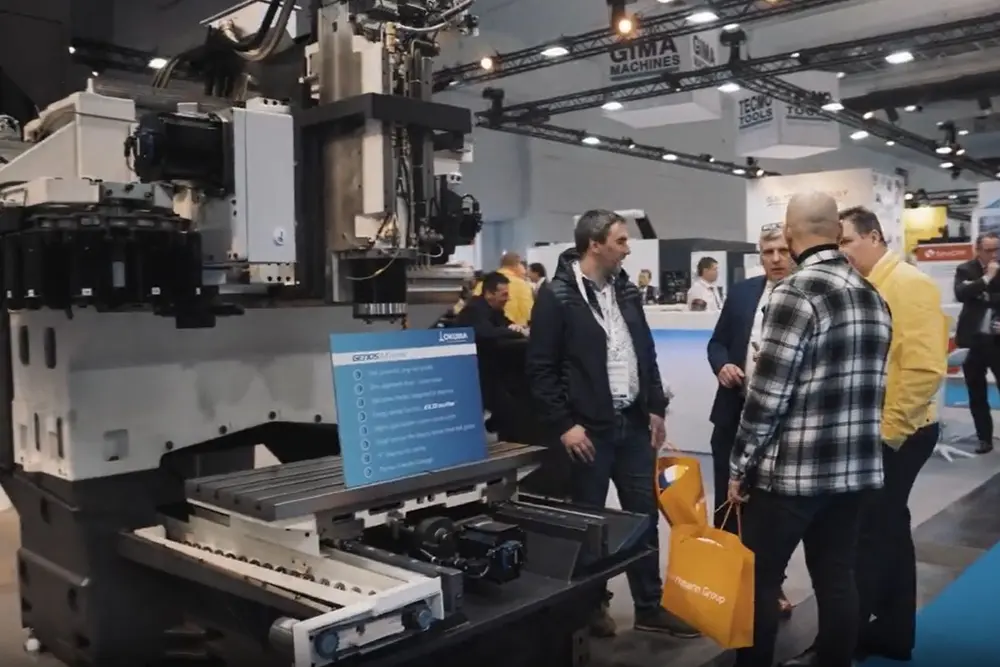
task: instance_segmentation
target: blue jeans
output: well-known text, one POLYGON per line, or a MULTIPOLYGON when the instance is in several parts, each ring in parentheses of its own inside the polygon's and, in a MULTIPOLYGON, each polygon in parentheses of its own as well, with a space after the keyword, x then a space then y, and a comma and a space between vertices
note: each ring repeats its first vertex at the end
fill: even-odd
MULTIPOLYGON (((639 414, 626 413, 616 417, 614 428, 606 432, 588 433, 596 451, 594 463, 588 464, 573 462, 572 481, 572 499, 577 504, 604 508, 610 485, 613 480, 623 511, 649 515, 651 522, 644 539, 648 545, 658 552, 658 529, 659 515, 654 489, 655 460, 656 452, 652 449, 649 428, 639 414)), ((647 611, 659 608, 662 592, 662 582, 659 570, 659 555, 654 558, 645 558, 632 565, 626 572, 636 611, 647 611)))

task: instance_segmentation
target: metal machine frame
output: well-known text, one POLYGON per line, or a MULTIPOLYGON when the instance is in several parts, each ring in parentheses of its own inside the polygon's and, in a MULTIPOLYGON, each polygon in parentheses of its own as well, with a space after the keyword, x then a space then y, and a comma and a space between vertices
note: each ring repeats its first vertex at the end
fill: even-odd
POLYGON ((487 666, 511 659, 510 632, 519 638, 515 664, 583 663, 586 621, 605 581, 651 551, 648 517, 518 495, 518 482, 543 460, 541 447, 494 442, 485 461, 356 489, 343 485, 328 344, 328 334, 430 326, 457 295, 466 270, 445 265, 455 245, 471 241, 482 220, 475 199, 449 189, 458 179, 435 173, 441 157, 467 156, 470 111, 430 101, 434 34, 456 23, 471 30, 470 1, 314 0, 310 5, 312 33, 291 48, 302 48, 301 99, 286 105, 250 83, 267 79, 266 60, 285 39, 294 3, 270 0, 255 34, 215 16, 203 44, 168 61, 149 90, 112 93, 99 82, 51 106, 24 129, 31 146, 0 169, 0 250, 3 254, 0 377, 5 378, 0 409, 0 481, 22 518, 18 563, 22 623, 31 641, 70 666, 213 665, 320 667, 332 663, 421 667, 461 651, 464 659, 487 666), (183 61, 203 73, 210 98, 186 99, 168 91, 170 74, 183 61), (266 449, 278 465, 259 466, 255 456, 266 449))

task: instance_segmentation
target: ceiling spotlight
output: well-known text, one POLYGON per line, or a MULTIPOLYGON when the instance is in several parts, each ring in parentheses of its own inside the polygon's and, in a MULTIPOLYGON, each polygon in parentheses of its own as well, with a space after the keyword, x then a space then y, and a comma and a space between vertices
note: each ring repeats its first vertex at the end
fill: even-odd
POLYGON ((761 177, 765 175, 765 171, 761 168, 757 168, 754 175, 757 177, 761 177))
POLYGON ((723 30, 727 32, 733 32, 740 29, 739 23, 731 23, 724 26, 723 30))
POLYGON ((718 91, 725 93, 734 93, 740 91, 741 89, 740 85, 734 82, 728 82, 718 86, 718 91))
POLYGON ((913 105, 911 104, 912 105, 907 105, 904 107, 904 111, 909 112, 916 112, 918 108, 917 105, 913 105))
POLYGON ((599 145, 601 142, 599 138, 594 136, 584 136, 581 141, 587 145, 594 146, 599 145))
POLYGON ((718 15, 712 11, 707 9, 705 10, 699 10, 692 13, 686 17, 687 21, 694 24, 709 24, 719 19, 718 15))
POLYGON ((480 59, 480 66, 483 70, 487 71, 491 71, 494 67, 495 64, 493 58, 488 56, 486 56, 480 59))
POLYGON ((936 148, 936 153, 942 155, 947 155, 952 153, 952 147, 945 145, 941 145, 936 148))
POLYGON ((545 57, 552 58, 561 57, 569 54, 569 49, 564 46, 558 45, 554 45, 546 48, 541 51, 541 55, 545 57))
POLYGON ((885 61, 890 64, 896 65, 909 63, 914 60, 913 54, 909 51, 904 50, 891 53, 885 56, 885 61))
POLYGON ((160 57, 154 57, 148 62, 147 66, 151 69, 157 70, 161 69, 167 65, 167 59, 160 57))
POLYGON ((668 153, 663 155, 663 159, 667 161, 675 161, 679 158, 676 154, 668 153))
POLYGON ((68 49, 69 54, 75 54, 76 50, 75 47, 71 46, 69 46, 68 49))
POLYGON ((949 161, 945 161, 940 164, 940 168, 945 169, 950 169, 954 167, 954 163, 949 161))
POLYGON ((658 0, 656 1, 660 4, 669 4, 675 0, 658 0))
POLYGON ((958 130, 958 135, 961 136, 966 136, 969 134, 969 130, 965 129, 962 129, 958 130))
POLYGON ((821 109, 828 112, 835 112, 842 111, 844 108, 843 104, 836 100, 830 100, 822 105, 821 109))
POLYGON ((633 18, 628 16, 623 16, 618 19, 615 25, 617 32, 621 35, 630 35, 635 29, 635 22, 633 18))
POLYGON ((840 79, 844 78, 846 75, 846 73, 844 72, 838 72, 837 74, 837 78, 840 79))
POLYGON ((868 111, 863 114, 863 118, 866 120, 870 120, 875 117, 875 113, 872 111, 868 111))
POLYGON ((623 104, 615 100, 610 100, 602 105, 602 109, 606 111, 617 111, 623 109, 623 104))
POLYGON ((850 136, 851 139, 856 141, 865 139, 869 136, 869 132, 862 130, 853 132, 850 136))
POLYGON ((949 194, 948 197, 949 200, 955 200, 959 197, 955 194, 949 194))
POLYGON ((95 70, 96 71, 92 71, 91 74, 93 77, 97 77, 99 76, 99 72, 95 70))
POLYGON ((801 56, 800 52, 794 52, 791 54, 791 58, 797 59, 801 56))
POLYGON ((913 193, 907 192, 904 196, 904 200, 908 201, 912 200, 914 196, 913 193))
POLYGON ((955 155, 960 157, 961 156, 965 155, 966 151, 967 150, 961 147, 958 147, 955 151, 955 155))
POLYGON ((740 176, 746 175, 746 170, 742 168, 737 167, 732 170, 732 174, 740 176))

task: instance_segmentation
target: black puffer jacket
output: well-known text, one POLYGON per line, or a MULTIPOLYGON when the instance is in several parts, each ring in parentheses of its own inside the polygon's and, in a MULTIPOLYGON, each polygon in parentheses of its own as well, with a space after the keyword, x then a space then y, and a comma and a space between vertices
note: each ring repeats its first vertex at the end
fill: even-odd
MULTIPOLYGON (((607 431, 614 426, 615 414, 607 370, 606 334, 594 316, 590 305, 580 292, 573 268, 580 255, 572 249, 561 254, 555 274, 538 293, 531 317, 531 329, 526 362, 528 380, 541 418, 551 430, 552 435, 560 435, 578 424, 592 431, 607 431)), ((617 302, 630 332, 638 361, 640 385, 637 406, 645 412, 663 416, 667 406, 656 358, 654 343, 642 306, 642 294, 622 270, 614 283, 617 302)))

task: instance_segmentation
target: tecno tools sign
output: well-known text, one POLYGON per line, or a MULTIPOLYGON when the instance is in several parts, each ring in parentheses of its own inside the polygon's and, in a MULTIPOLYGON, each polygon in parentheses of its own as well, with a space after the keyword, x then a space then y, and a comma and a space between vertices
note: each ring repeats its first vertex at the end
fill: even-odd
POLYGON ((609 80, 613 82, 645 77, 666 72, 673 73, 679 71, 681 64, 681 59, 677 45, 670 36, 649 40, 640 41, 611 49, 610 54, 609 80))
POLYGON ((738 104, 739 130, 744 130, 768 124, 774 120, 774 101, 771 97, 763 95, 754 95, 740 100, 738 104))

